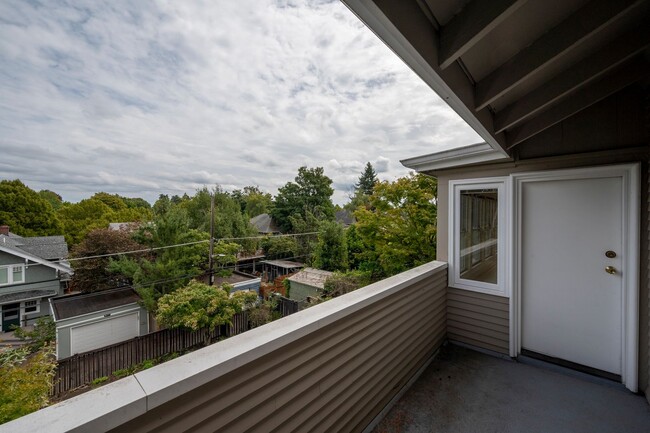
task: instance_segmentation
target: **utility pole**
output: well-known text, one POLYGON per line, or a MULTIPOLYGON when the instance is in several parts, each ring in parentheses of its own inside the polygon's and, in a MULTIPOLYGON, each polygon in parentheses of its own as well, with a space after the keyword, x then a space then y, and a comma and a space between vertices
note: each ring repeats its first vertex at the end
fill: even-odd
POLYGON ((212 191, 211 197, 210 220, 210 233, 209 256, 209 280, 208 285, 212 286, 214 279, 213 271, 214 265, 213 255, 214 247, 214 223, 215 201, 215 195, 212 191))

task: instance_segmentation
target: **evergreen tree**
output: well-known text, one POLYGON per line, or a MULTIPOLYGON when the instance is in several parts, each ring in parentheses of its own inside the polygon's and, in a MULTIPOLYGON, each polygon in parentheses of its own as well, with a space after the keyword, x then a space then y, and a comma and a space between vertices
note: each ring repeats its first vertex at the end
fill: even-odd
POLYGON ((360 177, 358 182, 355 186, 355 190, 359 191, 366 195, 372 195, 374 187, 378 181, 377 175, 371 163, 367 162, 364 170, 360 177))

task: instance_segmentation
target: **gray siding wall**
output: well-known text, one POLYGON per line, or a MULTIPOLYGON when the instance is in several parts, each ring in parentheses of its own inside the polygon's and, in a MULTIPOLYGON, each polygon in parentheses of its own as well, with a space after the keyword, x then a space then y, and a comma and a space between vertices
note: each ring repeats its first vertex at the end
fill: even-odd
MULTIPOLYGON (((242 432, 247 431, 271 432, 333 431, 356 432, 363 430, 435 351, 445 339, 446 267, 441 267, 435 273, 359 310, 340 314, 335 321, 258 358, 249 355, 249 361, 215 380, 205 383, 113 430, 123 432, 176 432, 189 430, 242 432)), ((314 315, 313 309, 326 308, 324 303, 276 322, 288 322, 302 315, 314 315)), ((357 291, 340 298, 349 298, 352 310, 357 291)), ((230 339, 250 338, 247 333, 230 339)), ((372 291, 373 286, 366 286, 365 290, 372 291)))
POLYGON ((312 286, 307 285, 299 282, 292 281, 290 287, 290 299, 301 301, 305 300, 309 296, 316 296, 318 292, 318 289, 312 286))
MULTIPOLYGON (((639 344, 639 388, 650 394, 650 303, 649 260, 650 236, 648 232, 648 220, 650 216, 648 209, 648 184, 650 180, 648 156, 648 147, 632 149, 579 155, 570 155, 560 157, 492 164, 440 171, 432 174, 438 178, 437 260, 448 261, 448 189, 450 180, 500 176, 506 176, 513 173, 546 170, 637 162, 642 162, 642 198, 641 209, 642 215, 648 215, 648 218, 641 218, 641 258, 639 344)), ((481 347, 494 342, 488 336, 474 331, 475 345, 481 347), (481 346, 475 342, 481 342, 481 346)), ((463 341, 459 338, 469 338, 467 329, 463 330, 465 335, 455 335, 458 326, 449 327, 450 340, 463 341)), ((450 292, 464 293, 466 299, 477 296, 471 292, 450 289, 450 292)), ((476 314, 472 313, 472 319, 481 320, 488 316, 476 314)), ((508 301, 504 298, 494 297, 496 301, 500 299, 508 301)), ((455 294, 450 294, 450 300, 454 298, 455 294)))
POLYGON ((447 332, 449 341, 456 341, 509 355, 509 298, 452 288, 448 288, 447 295, 447 332))
MULTIPOLYGON (((0 287, 0 294, 21 291, 43 289, 55 290, 59 291, 60 283, 56 273, 56 270, 43 265, 31 263, 25 271, 25 283, 8 286, 4 286, 0 287)), ((21 264, 25 263, 23 258, 6 253, 3 250, 0 254, 0 265, 21 264)))

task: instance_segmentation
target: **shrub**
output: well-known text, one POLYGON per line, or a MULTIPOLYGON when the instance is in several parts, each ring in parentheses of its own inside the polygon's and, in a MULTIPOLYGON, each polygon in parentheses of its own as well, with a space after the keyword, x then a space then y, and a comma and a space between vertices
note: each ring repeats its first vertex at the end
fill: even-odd
POLYGON ((336 297, 355 290, 370 284, 371 280, 371 275, 369 272, 357 271, 351 271, 343 273, 336 272, 325 281, 324 288, 322 292, 322 297, 336 297))

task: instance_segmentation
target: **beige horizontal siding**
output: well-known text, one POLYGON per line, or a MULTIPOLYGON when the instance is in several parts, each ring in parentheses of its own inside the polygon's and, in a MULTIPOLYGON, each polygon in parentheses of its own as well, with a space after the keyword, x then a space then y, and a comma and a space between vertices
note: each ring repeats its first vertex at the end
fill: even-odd
POLYGON ((509 302, 508 298, 453 288, 447 288, 447 336, 450 341, 456 341, 505 354, 509 354, 509 302))
MULTIPOLYGON (((246 363, 213 381, 202 385, 179 397, 150 410, 145 414, 113 430, 127 432, 229 431, 236 432, 289 432, 362 431, 445 340, 446 320, 446 268, 436 270, 433 274, 351 314, 344 314, 334 322, 287 344, 263 356, 246 363)), ((311 314, 309 309, 296 314, 311 314)))

